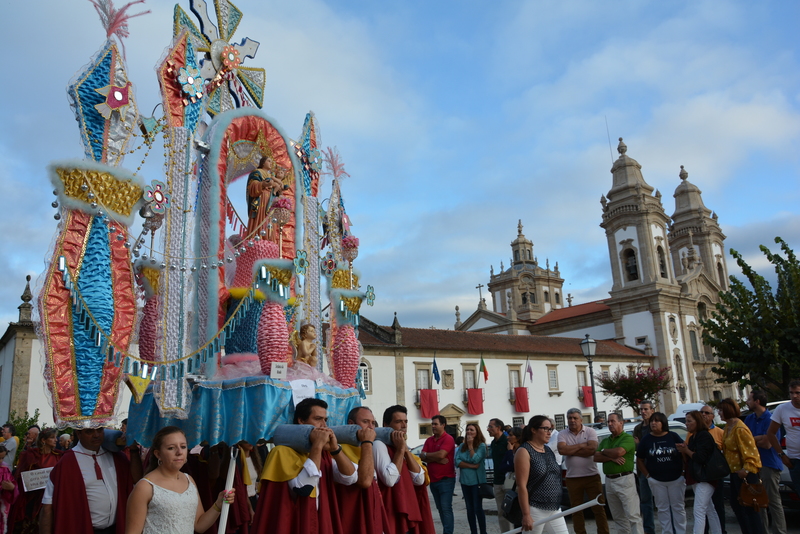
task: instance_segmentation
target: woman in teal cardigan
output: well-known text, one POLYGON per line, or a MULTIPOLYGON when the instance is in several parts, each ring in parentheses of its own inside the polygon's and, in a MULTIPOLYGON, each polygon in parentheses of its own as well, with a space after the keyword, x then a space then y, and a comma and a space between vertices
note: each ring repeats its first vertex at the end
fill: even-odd
POLYGON ((480 484, 486 483, 485 461, 488 449, 483 435, 479 427, 473 424, 467 424, 465 432, 465 438, 463 444, 458 447, 454 460, 455 466, 460 469, 460 480, 462 491, 466 506, 467 516, 471 534, 478 534, 478 526, 481 534, 486 534, 486 521, 480 493, 480 484))

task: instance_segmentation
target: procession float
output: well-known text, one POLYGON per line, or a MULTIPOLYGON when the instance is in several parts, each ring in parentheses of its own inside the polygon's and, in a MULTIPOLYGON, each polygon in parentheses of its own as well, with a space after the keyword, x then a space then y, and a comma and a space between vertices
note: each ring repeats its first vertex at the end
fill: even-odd
POLYGON ((184 429, 190 445, 270 438, 278 425, 291 422, 294 402, 310 395, 329 402, 330 425, 344 424, 345 414, 360 403, 357 374, 361 348, 357 338, 360 306, 374 302, 374 289, 363 286, 353 265, 360 243, 352 233, 341 193, 341 181, 347 174, 336 150, 321 150, 317 118, 308 112, 295 140, 263 111, 266 70, 253 66, 260 43, 234 35, 244 14, 228 0, 190 0, 188 12, 178 4, 174 7, 173 33, 155 67, 161 100, 152 116, 142 114, 136 102, 136 87, 127 75, 122 38, 128 35, 127 19, 132 2, 116 10, 111 0, 90 0, 100 15, 108 39, 69 84, 68 93, 84 149, 83 159, 51 162, 47 170, 54 186, 57 230, 38 289, 38 321, 47 381, 57 427, 89 428, 115 425, 123 387, 132 391, 127 438, 148 447, 158 428, 173 424, 184 429), (143 177, 143 163, 164 147, 163 173, 143 177), (235 181, 246 181, 246 198, 239 200, 228 195, 235 181), (320 200, 321 183, 328 176, 329 198, 320 200))

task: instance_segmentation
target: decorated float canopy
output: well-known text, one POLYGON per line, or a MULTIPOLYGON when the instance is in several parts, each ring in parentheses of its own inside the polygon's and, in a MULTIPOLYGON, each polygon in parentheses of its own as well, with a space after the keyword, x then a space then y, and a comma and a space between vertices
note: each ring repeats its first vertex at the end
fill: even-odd
POLYGON ((243 13, 227 0, 216 0, 209 14, 203 0, 189 0, 189 11, 175 5, 173 35, 164 37, 167 50, 156 65, 162 113, 147 117, 138 112, 134 84, 127 76, 121 45, 128 29, 129 6, 116 11, 111 0, 91 0, 104 20, 108 40, 69 84, 68 93, 84 148, 84 159, 52 162, 47 169, 54 186, 57 230, 46 268, 40 279, 37 303, 45 372, 57 426, 81 428, 115 425, 121 387, 130 387, 133 397, 129 411, 128 439, 147 446, 158 429, 170 423, 185 429, 190 445, 270 438, 278 424, 291 422, 295 401, 310 395, 328 401, 331 424, 343 424, 347 411, 361 403, 357 373, 361 350, 357 337, 360 306, 365 301, 371 305, 376 295, 370 285, 362 291, 358 272, 352 267, 360 246, 344 208, 340 182, 348 176, 335 149, 320 150, 316 117, 309 112, 295 141, 262 110, 266 72, 244 64, 255 60, 259 43, 248 38, 233 40, 243 13), (164 146, 164 176, 143 177, 141 163, 134 172, 123 167, 124 156, 145 151, 145 159, 159 144, 164 146), (246 199, 231 199, 228 190, 236 180, 246 180, 246 199), (327 210, 321 210, 320 185, 325 175, 331 176, 327 210), (323 279, 326 306, 330 306, 328 336, 323 342, 323 279))

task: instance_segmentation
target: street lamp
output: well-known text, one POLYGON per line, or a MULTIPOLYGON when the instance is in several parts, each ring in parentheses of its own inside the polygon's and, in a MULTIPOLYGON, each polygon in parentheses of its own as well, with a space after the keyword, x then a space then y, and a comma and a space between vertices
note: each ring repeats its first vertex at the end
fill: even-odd
POLYGON ((580 342, 581 350, 589 365, 589 371, 591 382, 592 398, 593 402, 594 420, 596 423, 598 415, 597 404, 595 390, 593 370, 593 358, 596 353, 597 342, 590 338, 589 334, 585 334, 585 339, 580 342))

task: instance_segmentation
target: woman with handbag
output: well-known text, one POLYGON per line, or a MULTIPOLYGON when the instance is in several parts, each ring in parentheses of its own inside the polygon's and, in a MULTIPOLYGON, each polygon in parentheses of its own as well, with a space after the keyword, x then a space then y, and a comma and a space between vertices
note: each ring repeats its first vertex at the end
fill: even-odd
POLYGON ((642 438, 637 449, 637 462, 639 473, 647 478, 658 510, 658 516, 662 532, 673 532, 677 534, 686 534, 685 495, 685 480, 683 474, 683 458, 677 447, 684 439, 669 430, 667 417, 662 412, 655 412, 649 417, 650 433, 642 438))
MULTIPOLYGON (((486 485, 485 461, 488 451, 484 436, 478 426, 474 424, 467 424, 465 431, 465 440, 457 449, 454 460, 455 465, 460 471, 460 480, 463 496, 466 506, 467 517, 471 534, 477 534, 477 528, 480 527, 480 534, 486 534, 486 521, 482 502, 481 485, 486 485)), ((494 496, 493 488, 489 488, 492 499, 494 496)))
POLYGON ((535 534, 540 534, 546 529, 549 534, 567 534, 568 530, 563 517, 535 526, 535 522, 551 516, 559 510, 562 492, 561 470, 551 449, 546 446, 554 429, 547 416, 539 415, 531 418, 523 431, 522 444, 515 454, 515 466, 516 488, 522 513, 522 531, 531 531, 535 534))
POLYGON ((727 465, 723 456, 710 433, 709 428, 702 414, 698 410, 687 413, 686 426, 690 434, 688 442, 677 445, 678 450, 682 452, 687 461, 687 465, 685 477, 687 485, 694 485, 694 534, 703 534, 707 519, 711 534, 721 534, 722 530, 717 512, 712 502, 712 497, 716 487, 724 476, 714 475, 709 472, 713 469, 712 458, 717 455, 716 461, 721 461, 727 471, 727 465))
POLYGON ((765 499, 766 494, 760 480, 759 472, 762 466, 757 446, 750 430, 740 419, 740 409, 737 403, 728 397, 721 401, 717 407, 722 418, 726 423, 723 436, 723 451, 731 471, 730 478, 730 503, 740 525, 743 534, 764 534, 764 529, 758 509, 752 505, 752 492, 760 490, 765 499), (748 505, 744 505, 740 500, 740 495, 744 492, 748 505))

